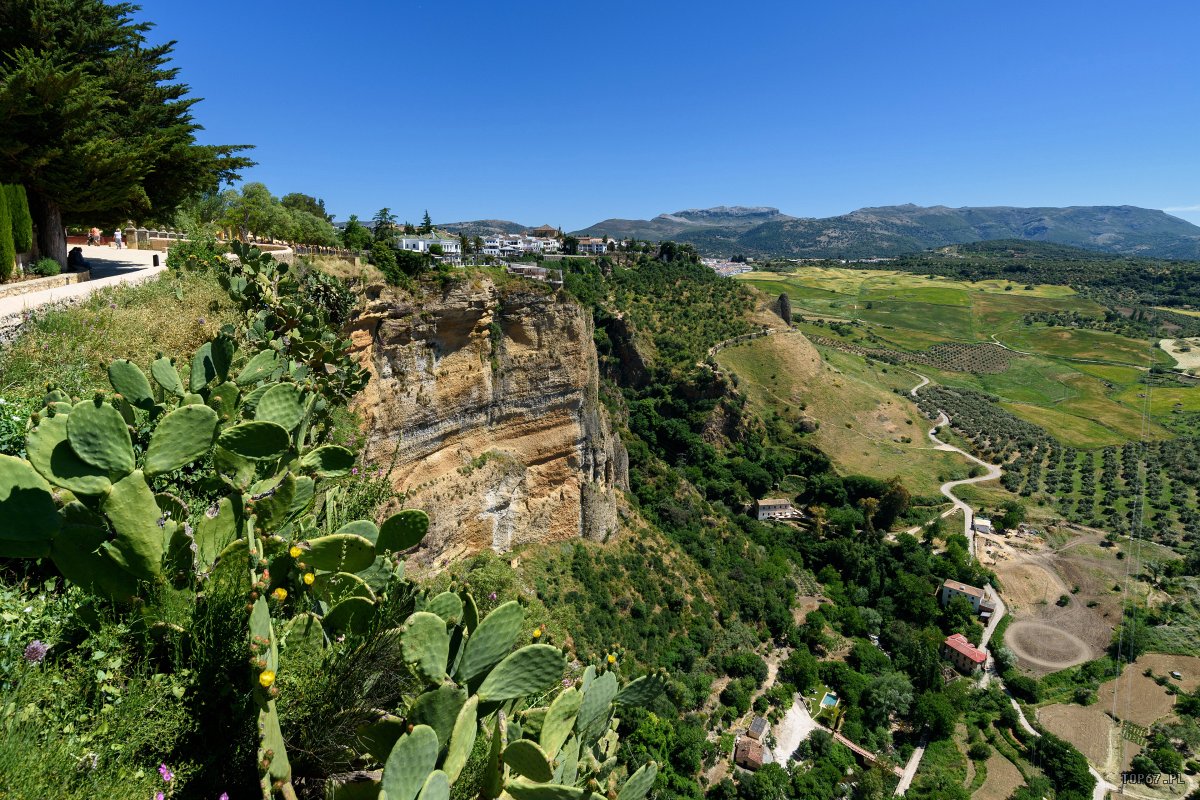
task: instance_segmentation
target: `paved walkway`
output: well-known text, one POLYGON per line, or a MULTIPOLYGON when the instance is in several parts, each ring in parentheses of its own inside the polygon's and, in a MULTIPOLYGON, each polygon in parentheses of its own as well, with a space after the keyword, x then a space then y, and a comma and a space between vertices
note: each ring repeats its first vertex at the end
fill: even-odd
POLYGON ((0 334, 20 325, 23 312, 54 304, 79 302, 99 290, 117 285, 142 282, 151 279, 165 270, 165 266, 153 267, 153 258, 157 254, 161 264, 165 264, 164 254, 155 251, 121 250, 105 247, 83 246, 83 257, 90 263, 92 270, 92 280, 84 282, 0 299, 0 334))

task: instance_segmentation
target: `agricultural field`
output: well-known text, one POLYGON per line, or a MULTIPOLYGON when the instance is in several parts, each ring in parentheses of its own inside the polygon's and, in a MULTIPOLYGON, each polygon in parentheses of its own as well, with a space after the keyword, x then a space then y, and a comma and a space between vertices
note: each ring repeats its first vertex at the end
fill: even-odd
MULTIPOLYGON (((940 407, 951 416, 953 430, 980 456, 1006 467, 1001 490, 1021 498, 1041 518, 1052 517, 1126 534, 1138 526, 1159 541, 1175 546, 1200 534, 1200 509, 1195 486, 1200 482, 1200 381, 1169 373, 1176 360, 1152 342, 1096 327, 1118 325, 1114 311, 1063 286, 1021 286, 1001 280, 973 282, 899 272, 834 268, 802 268, 790 273, 748 273, 738 278, 774 296, 788 292, 798 327, 841 373, 839 389, 851 385, 850 376, 907 366, 933 382, 921 392, 922 410, 931 418, 940 407)), ((831 447, 843 469, 890 469, 895 459, 868 458, 851 446, 858 437, 824 431, 820 447, 831 447)), ((833 408, 838 423, 855 422, 833 408)), ((806 394, 823 395, 821 386, 809 386, 806 394)))

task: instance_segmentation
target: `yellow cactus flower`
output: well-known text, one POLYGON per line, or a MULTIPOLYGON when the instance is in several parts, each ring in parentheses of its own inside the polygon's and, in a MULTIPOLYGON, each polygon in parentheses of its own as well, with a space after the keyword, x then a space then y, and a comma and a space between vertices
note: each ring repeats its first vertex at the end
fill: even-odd
POLYGON ((278 587, 271 593, 276 600, 281 602, 285 600, 288 594, 287 590, 283 587, 278 587))
POLYGON ((268 669, 262 671, 259 676, 259 682, 262 687, 267 688, 273 684, 275 680, 275 672, 268 669))
POLYGON ((290 556, 294 559, 299 558, 302 554, 302 549, 296 545, 292 545, 288 551, 290 556))
POLYGON ((540 638, 542 635, 542 630, 539 626, 533 630, 533 638, 540 638))
POLYGON ((311 585, 315 582, 315 577, 314 573, 310 572, 306 572, 303 576, 303 582, 307 585, 311 585))
POLYGON ((616 663, 617 659, 616 655, 610 653, 607 657, 607 661, 610 665, 616 663))

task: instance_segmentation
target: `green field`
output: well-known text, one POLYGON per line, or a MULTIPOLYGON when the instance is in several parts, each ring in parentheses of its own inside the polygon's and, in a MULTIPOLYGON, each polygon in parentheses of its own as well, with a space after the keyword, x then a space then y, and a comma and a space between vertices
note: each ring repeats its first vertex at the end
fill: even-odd
POLYGON ((1016 351, 1005 372, 962 372, 915 364, 913 368, 945 385, 973 388, 996 397, 1015 415, 1044 427, 1066 444, 1087 449, 1119 444, 1146 436, 1161 439, 1196 424, 1184 415, 1200 410, 1200 386, 1175 389, 1150 405, 1150 420, 1142 424, 1143 404, 1135 401, 1144 388, 1142 380, 1149 365, 1173 366, 1173 358, 1148 342, 1086 327, 1069 328, 1026 322, 1026 314, 1073 314, 1101 321, 1106 308, 1062 285, 1025 287, 998 280, 972 282, 900 272, 830 268, 803 268, 792 273, 748 273, 738 277, 772 295, 788 292, 795 314, 848 321, 841 328, 801 323, 804 333, 871 349, 896 350, 901 361, 905 352, 921 352, 942 343, 998 342, 1016 351))

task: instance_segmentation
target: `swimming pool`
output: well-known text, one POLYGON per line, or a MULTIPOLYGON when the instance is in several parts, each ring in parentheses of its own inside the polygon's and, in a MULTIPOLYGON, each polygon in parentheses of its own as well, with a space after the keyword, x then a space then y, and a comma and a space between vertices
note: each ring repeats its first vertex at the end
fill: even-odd
POLYGON ((837 705, 838 699, 836 695, 831 692, 826 692, 820 703, 821 708, 831 708, 837 705))

